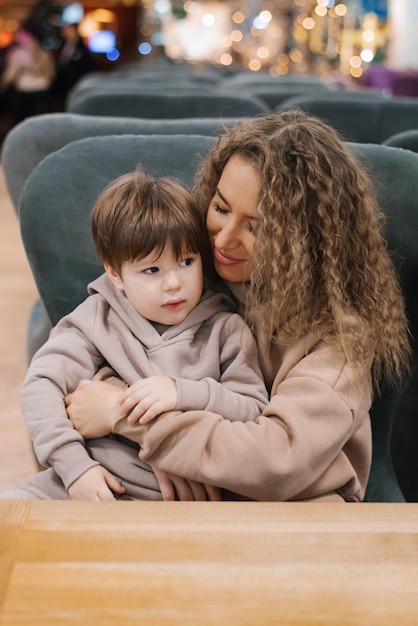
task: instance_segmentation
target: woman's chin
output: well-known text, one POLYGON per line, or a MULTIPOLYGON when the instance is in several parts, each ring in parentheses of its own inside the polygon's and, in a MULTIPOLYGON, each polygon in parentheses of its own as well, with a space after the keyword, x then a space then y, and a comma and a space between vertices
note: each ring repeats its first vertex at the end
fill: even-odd
POLYGON ((249 274, 241 265, 240 267, 234 266, 226 266, 222 264, 215 262, 215 270, 219 277, 228 282, 233 283, 239 283, 246 282, 249 278, 249 274))

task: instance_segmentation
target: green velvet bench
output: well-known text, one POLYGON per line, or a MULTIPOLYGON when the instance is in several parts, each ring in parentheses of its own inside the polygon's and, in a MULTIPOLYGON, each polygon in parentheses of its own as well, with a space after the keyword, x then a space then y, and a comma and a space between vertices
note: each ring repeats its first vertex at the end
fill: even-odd
MULTIPOLYGON (((145 136, 123 135, 85 138, 74 142, 47 157, 35 168, 25 184, 20 200, 20 215, 22 238, 38 289, 51 321, 55 322, 86 297, 86 284, 102 271, 101 264, 96 257, 90 233, 89 214, 95 198, 108 182, 122 173, 131 170, 141 161, 152 173, 178 176, 190 186, 199 159, 214 143, 215 137, 192 135, 159 135, 145 136)), ((418 331, 418 297, 416 288, 418 274, 418 154, 396 148, 378 145, 349 144, 364 160, 376 180, 381 205, 387 216, 387 232, 389 247, 393 250, 407 298, 408 309, 413 335, 418 331)), ((389 391, 374 403, 372 412, 373 454, 372 469, 366 495, 368 501, 402 501, 404 498, 393 470, 391 454, 391 435, 393 423, 401 400, 399 394, 389 391)), ((417 478, 416 440, 412 457, 400 459, 417 478)), ((414 420, 414 414, 406 414, 403 419, 414 420)))

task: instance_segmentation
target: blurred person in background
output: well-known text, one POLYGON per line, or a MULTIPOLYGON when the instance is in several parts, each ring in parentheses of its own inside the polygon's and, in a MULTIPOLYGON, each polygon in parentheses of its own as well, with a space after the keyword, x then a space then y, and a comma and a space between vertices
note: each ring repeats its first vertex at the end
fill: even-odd
POLYGON ((94 70, 94 60, 91 54, 79 33, 78 24, 73 23, 61 25, 61 35, 63 40, 63 44, 59 53, 57 65, 57 73, 54 85, 54 93, 57 101, 56 105, 59 110, 64 110, 66 97, 69 92, 82 76, 94 70))
POLYGON ((12 124, 14 125, 31 116, 52 112, 52 87, 55 76, 55 62, 52 53, 43 47, 35 28, 29 24, 25 24, 18 29, 15 35, 15 42, 11 46, 6 58, 3 72, 0 83, 2 92, 9 92, 9 105, 12 112, 12 124))

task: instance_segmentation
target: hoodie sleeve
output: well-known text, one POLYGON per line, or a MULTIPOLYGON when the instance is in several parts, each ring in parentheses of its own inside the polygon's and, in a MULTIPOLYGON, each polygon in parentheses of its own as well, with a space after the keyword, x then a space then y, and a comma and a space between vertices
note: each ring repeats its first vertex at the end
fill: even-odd
POLYGON ((103 360, 88 337, 92 336, 97 310, 97 299, 89 298, 71 314, 58 323, 47 342, 33 357, 21 389, 20 398, 22 413, 34 446, 35 453, 42 466, 52 466, 67 488, 87 470, 98 463, 91 459, 84 445, 84 439, 73 427, 66 413, 64 397, 74 389, 82 378, 92 377, 103 360))
POLYGON ((337 348, 321 343, 319 347, 297 362, 273 388, 272 397, 263 414, 253 422, 230 422, 218 414, 195 411, 165 414, 147 426, 129 427, 124 419, 115 424, 115 431, 134 439, 141 445, 141 459, 162 469, 187 478, 224 488, 254 500, 279 501, 320 498, 328 494, 337 494, 346 500, 358 501, 363 497, 371 461, 371 433, 368 412, 370 405, 370 390, 365 382, 354 381, 352 373, 337 348))
POLYGON ((257 347, 253 335, 240 316, 229 314, 222 319, 213 350, 213 358, 218 360, 220 373, 219 380, 209 377, 198 380, 176 378, 176 382, 178 398, 176 409, 181 411, 196 410, 203 410, 222 414, 225 419, 242 421, 253 420, 259 416, 267 404, 268 396, 259 364, 257 347))

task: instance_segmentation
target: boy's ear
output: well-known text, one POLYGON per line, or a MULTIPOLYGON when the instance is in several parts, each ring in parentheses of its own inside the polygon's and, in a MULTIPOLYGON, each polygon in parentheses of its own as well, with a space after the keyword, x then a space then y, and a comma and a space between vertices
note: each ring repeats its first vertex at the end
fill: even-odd
POLYGON ((123 282, 119 275, 117 271, 107 263, 104 263, 104 268, 109 279, 117 289, 122 291, 124 289, 123 282))

